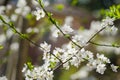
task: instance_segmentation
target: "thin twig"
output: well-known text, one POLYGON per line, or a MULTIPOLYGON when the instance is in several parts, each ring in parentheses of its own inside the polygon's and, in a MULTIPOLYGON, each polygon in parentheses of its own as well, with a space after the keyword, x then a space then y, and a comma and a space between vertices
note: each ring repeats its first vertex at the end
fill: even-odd
MULTIPOLYGON (((53 71, 57 70, 59 68, 64 64, 71 60, 73 56, 76 56, 74 55, 67 60, 66 61, 61 63, 53 69, 53 71)), ((75 53, 77 54, 81 49, 80 49, 75 53)))
POLYGON ((120 45, 116 45, 104 44, 97 43, 90 41, 89 43, 99 46, 103 46, 110 47, 114 47, 119 48, 120 46, 120 45))
MULTIPOLYGON (((15 31, 15 33, 16 33, 21 37, 22 37, 37 47, 39 47, 44 50, 45 50, 45 49, 33 41, 31 40, 27 37, 23 37, 23 34, 16 30, 15 26, 13 25, 15 24, 10 24, 5 21, 2 17, 3 16, 0 16, 0 20, 5 24, 9 26, 9 27, 15 31)), ((51 54, 56 58, 62 63, 61 59, 60 59, 55 55, 52 53, 49 54, 51 54)), ((48 53, 50 52, 46 52, 48 53)))
POLYGON ((99 33, 105 29, 107 27, 104 27, 102 28, 98 31, 89 39, 87 43, 91 42, 92 39, 96 37, 99 33))

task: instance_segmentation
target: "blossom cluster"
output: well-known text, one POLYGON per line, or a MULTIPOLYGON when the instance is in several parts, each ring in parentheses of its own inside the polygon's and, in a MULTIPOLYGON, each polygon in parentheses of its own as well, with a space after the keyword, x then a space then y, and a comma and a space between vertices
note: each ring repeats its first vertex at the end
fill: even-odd
MULTIPOLYGON (((98 53, 96 55, 92 52, 86 49, 85 50, 85 46, 88 46, 90 41, 95 37, 95 35, 100 33, 101 34, 105 33, 110 34, 108 33, 116 34, 118 29, 114 26, 114 18, 107 17, 101 21, 95 21, 91 23, 90 29, 82 30, 84 31, 74 30, 72 29, 71 25, 69 25, 70 22, 71 24, 72 18, 71 21, 66 21, 63 26, 59 27, 53 26, 51 29, 51 33, 52 37, 58 38, 60 36, 68 36, 70 40, 67 44, 64 44, 61 48, 57 47, 54 48, 56 49, 51 50, 51 45, 45 42, 40 44, 40 48, 43 52, 43 57, 44 63, 42 66, 36 67, 35 67, 31 70, 27 69, 27 70, 23 68, 23 72, 25 73, 26 80, 29 78, 32 79, 52 80, 53 78, 53 73, 54 69, 55 69, 61 66, 67 70, 69 69, 71 65, 76 66, 74 67, 79 67, 80 63, 83 62, 87 61, 87 62, 86 66, 91 70, 95 69, 96 71, 97 72, 101 74, 105 74, 104 73, 107 68, 107 64, 111 64, 111 68, 114 72, 117 72, 118 66, 112 65, 109 59, 102 54, 98 53), (44 72, 44 77, 43 75, 44 72), (59 64, 60 63, 62 64, 59 64), (42 71, 43 70, 45 71, 42 71)), ((36 9, 38 10, 33 12, 33 13, 36 17, 37 21, 45 16, 44 10, 39 8, 36 9)))
MULTIPOLYGON (((115 19, 113 18, 107 17, 101 21, 93 21, 89 29, 81 30, 73 30, 71 26, 71 22, 73 21, 73 18, 69 17, 67 17, 64 24, 61 27, 57 26, 53 23, 55 26, 54 25, 51 29, 51 35, 57 39, 59 36, 63 36, 69 39, 69 42, 65 44, 61 47, 55 47, 55 49, 51 50, 52 45, 47 43, 48 42, 41 43, 39 47, 43 52, 43 56, 42 60, 44 61, 44 64, 39 66, 35 66, 31 69, 26 63, 22 71, 24 73, 25 79, 26 80, 53 80, 54 75, 53 74, 55 69, 61 67, 61 65, 64 69, 68 70, 69 69, 71 65, 77 67, 79 67, 82 62, 86 62, 87 61, 86 65, 90 71, 93 70, 97 70, 95 71, 101 74, 105 74, 104 73, 107 68, 107 64, 110 64, 111 69, 115 72, 117 72, 118 66, 116 66, 110 62, 110 61, 104 54, 96 53, 96 54, 86 49, 86 45, 87 47, 91 41, 96 35, 100 33, 101 35, 105 34, 109 35, 110 34, 114 35, 117 34, 117 30, 118 30, 114 25, 114 23, 115 19)), ((29 14, 31 10, 29 6, 27 6, 27 4, 26 0, 18 0, 17 7, 14 11, 15 14, 11 15, 11 18, 8 18, 4 13, 5 10, 8 9, 10 10, 11 8, 6 7, 2 6, 0 8, 0 14, 3 15, 6 22, 7 22, 11 21, 9 20, 16 21, 18 17, 18 15, 22 15, 24 17, 28 14, 29 14)), ((44 8, 39 8, 37 7, 35 11, 31 12, 36 16, 36 20, 40 20, 40 19, 45 17, 46 14, 44 8)), ((38 33, 40 31, 35 28, 29 28, 25 31, 28 33, 34 32, 38 33)), ((19 45, 15 43, 16 44, 11 45, 12 49, 10 50, 15 50, 19 48, 19 45)), ((4 35, 0 35, 1 38, 2 36, 2 39, 0 39, 0 43, 2 43, 4 42, 6 38, 5 39, 4 35)), ((9 30, 5 33, 8 34, 10 38, 13 34, 9 30)), ((34 0, 32 0, 33 4, 36 5, 40 5, 34 0)), ((0 77, 0 80, 7 80, 6 77, 0 77)), ((46 3, 46 5, 49 5, 49 3, 46 3)), ((1 25, 2 25, 1 21, 0 24, 1 25)), ((50 17, 52 16, 47 16, 50 17)), ((51 19, 52 21, 52 18, 51 19)))
MULTIPOLYGON (((58 63, 62 63, 64 69, 65 68, 67 71, 70 67, 70 65, 72 65, 76 67, 78 67, 79 66, 81 62, 87 61, 89 62, 85 65, 87 65, 90 71, 91 70, 96 69, 96 73, 97 72, 101 74, 105 73, 103 72, 107 69, 105 65, 110 63, 110 60, 102 54, 98 54, 98 52, 95 59, 94 56, 92 52, 84 49, 83 47, 81 50, 77 50, 79 49, 75 47, 74 46, 71 42, 65 45, 61 48, 55 48, 52 53, 51 50, 51 45, 46 43, 46 42, 40 44, 41 48, 42 51, 44 52, 43 55, 44 64, 42 66, 36 67, 35 67, 31 70, 27 68, 27 65, 24 66, 26 67, 24 67, 22 72, 26 73, 25 74, 25 76, 26 80, 40 79, 45 80, 52 80, 53 78, 53 70, 57 65, 58 67, 58 63)), ((117 72, 118 67, 112 64, 111 67, 113 71, 117 72)))
POLYGON ((41 66, 37 67, 34 67, 31 71, 25 63, 25 66, 22 71, 24 74, 25 72, 25 80, 53 80, 53 71, 50 71, 52 70, 48 67, 49 65, 50 64, 45 64, 41 66))

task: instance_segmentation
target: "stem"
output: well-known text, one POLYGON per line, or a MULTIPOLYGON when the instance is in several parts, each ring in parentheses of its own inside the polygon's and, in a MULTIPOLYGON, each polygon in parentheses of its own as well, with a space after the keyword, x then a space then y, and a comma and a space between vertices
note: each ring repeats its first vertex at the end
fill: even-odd
POLYGON ((115 47, 119 48, 120 46, 120 45, 116 45, 104 44, 97 43, 90 41, 90 43, 98 46, 102 46, 111 47, 115 47))
POLYGON ((92 39, 96 37, 99 33, 105 29, 107 27, 104 27, 102 28, 98 31, 89 39, 87 43, 91 42, 92 39))

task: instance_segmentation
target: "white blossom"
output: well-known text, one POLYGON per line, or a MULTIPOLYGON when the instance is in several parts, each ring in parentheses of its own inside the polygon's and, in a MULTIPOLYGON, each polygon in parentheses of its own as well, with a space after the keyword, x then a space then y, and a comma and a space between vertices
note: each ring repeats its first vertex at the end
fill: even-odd
POLYGON ((23 7, 27 5, 27 4, 26 0, 18 0, 17 5, 17 7, 23 7))
POLYGON ((0 14, 4 14, 4 12, 6 8, 5 6, 0 6, 0 14))
POLYGON ((118 30, 119 29, 114 26, 114 25, 109 29, 111 29, 112 35, 116 35, 118 30))
POLYGON ((32 13, 36 16, 36 20, 40 20, 41 18, 45 17, 45 12, 43 11, 44 10, 37 7, 36 9, 37 10, 32 13))
POLYGON ((31 9, 28 5, 27 7, 27 3, 26 0, 19 0, 17 3, 17 8, 15 9, 15 13, 20 15, 25 16, 29 13, 30 13, 31 9))
POLYGON ((104 72, 106 69, 106 65, 104 64, 98 64, 97 67, 96 72, 101 73, 99 74, 104 74, 104 72))
POLYGON ((19 49, 19 43, 15 42, 10 45, 10 49, 16 51, 19 49))
POLYGON ((53 38, 56 39, 60 33, 60 31, 53 25, 51 28, 51 32, 52 40, 53 38))
POLYGON ((106 63, 110 63, 110 60, 102 54, 100 55, 101 54, 97 54, 97 59, 101 61, 106 63))
POLYGON ((49 60, 50 56, 50 53, 51 45, 50 45, 45 42, 40 44, 41 48, 40 49, 44 52, 43 55, 43 60, 47 60, 45 59, 49 60))
POLYGON ((64 22, 66 22, 64 24, 72 26, 70 25, 72 25, 73 17, 72 16, 68 16, 66 17, 64 22))
POLYGON ((112 22, 116 19, 114 18, 107 17, 104 19, 103 20, 101 24, 103 27, 107 27, 114 24, 114 22, 112 22))
POLYGON ((76 36, 72 36, 72 40, 78 44, 82 46, 86 46, 87 44, 87 40, 85 39, 86 38, 81 35, 74 35, 76 36))
POLYGON ((69 26, 65 24, 61 27, 61 31, 62 30, 64 34, 69 34, 73 32, 73 29, 69 26))
POLYGON ((33 28, 29 27, 26 31, 28 33, 33 33, 31 32, 38 33, 39 31, 39 29, 35 28, 33 28))
POLYGON ((6 40, 6 36, 4 34, 0 34, 0 44, 3 44, 5 41, 6 40))
POLYGON ((51 45, 50 45, 45 42, 40 44, 41 48, 41 50, 43 50, 45 52, 50 52, 51 45))
POLYGON ((87 63, 87 67, 88 67, 90 71, 94 69, 96 69, 98 63, 97 60, 92 59, 87 63))
MULTIPOLYGON (((48 0, 41 0, 44 5, 44 7, 46 7, 50 5, 50 4, 48 0)), ((33 0, 31 1, 33 5, 38 6, 39 6, 39 3, 35 0, 33 0)))
POLYGON ((26 72, 27 68, 28 68, 26 64, 24 64, 24 68, 23 66, 22 72, 26 72))
POLYGON ((93 32, 98 31, 102 28, 101 26, 101 22, 99 21, 92 21, 90 25, 90 30, 95 31, 93 32))
POLYGON ((10 18, 11 20, 15 22, 16 20, 17 22, 18 16, 17 14, 16 14, 12 14, 10 18))
POLYGON ((115 72, 117 72, 117 69, 120 67, 113 65, 115 64, 111 64, 111 69, 115 72))
POLYGON ((46 63, 41 66, 37 67, 35 66, 32 70, 26 69, 27 68, 25 64, 25 68, 23 68, 23 70, 22 70, 25 75, 25 80, 35 80, 33 79, 40 80, 53 80, 53 71, 50 69, 48 64, 46 63))

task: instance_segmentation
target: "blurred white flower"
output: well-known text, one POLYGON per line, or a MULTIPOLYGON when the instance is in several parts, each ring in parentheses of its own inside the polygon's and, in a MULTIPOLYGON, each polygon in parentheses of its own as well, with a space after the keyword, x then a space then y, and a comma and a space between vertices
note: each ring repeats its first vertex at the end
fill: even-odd
POLYGON ((44 10, 37 7, 36 9, 37 10, 32 13, 36 16, 36 20, 40 20, 41 18, 45 17, 45 12, 43 11, 44 10))
POLYGON ((86 46, 87 45, 87 41, 85 37, 81 35, 74 35, 73 37, 72 35, 72 40, 78 44, 82 46, 86 46))
POLYGON ((17 3, 17 8, 15 9, 15 13, 20 15, 25 16, 31 11, 31 9, 28 5, 27 7, 27 3, 26 0, 19 0, 17 3))
POLYGON ((0 14, 4 14, 4 12, 6 9, 6 7, 4 6, 0 6, 0 14))
POLYGON ((0 80, 8 80, 6 76, 2 76, 1 78, 0 76, 0 80))
POLYGON ((6 36, 8 39, 12 37, 14 34, 12 30, 10 29, 9 28, 6 32, 6 36))
POLYGON ((71 34, 73 31, 73 29, 69 26, 66 24, 65 24, 61 27, 61 31, 62 30, 64 34, 71 34))
POLYGON ((23 66, 22 72, 26 72, 28 67, 27 68, 27 64, 24 64, 24 68, 23 66))
POLYGON ((70 25, 72 25, 73 17, 71 16, 67 16, 65 19, 65 20, 64 24, 72 26, 70 25))
POLYGON ((99 31, 102 27, 101 26, 101 22, 99 21, 92 21, 90 25, 90 30, 95 31, 93 32, 99 31))
POLYGON ((52 46, 47 43, 45 42, 40 44, 41 48, 39 48, 45 52, 50 52, 51 47, 52 46))
POLYGON ((17 7, 25 7, 27 4, 26 0, 18 0, 17 5, 17 7))
POLYGON ((15 13, 23 16, 26 16, 31 10, 29 6, 25 6, 23 7, 19 7, 15 9, 15 13))
POLYGON ((7 10, 11 10, 12 9, 12 5, 9 4, 6 6, 7 10))
POLYGON ((18 15, 16 14, 12 14, 10 17, 11 21, 13 21, 13 22, 17 21, 18 17, 18 15))
POLYGON ((5 41, 6 40, 6 36, 4 34, 0 34, 0 44, 3 44, 5 41))
MULTIPOLYGON (((49 0, 41 0, 44 5, 44 7, 46 7, 50 5, 49 0)), ((32 4, 36 6, 39 6, 39 4, 36 0, 32 0, 32 4)))
POLYGON ((115 64, 111 64, 111 67, 114 72, 117 72, 117 69, 120 67, 113 65, 115 64))
POLYGON ((19 49, 19 43, 15 42, 11 44, 10 49, 16 51, 19 49))
POLYGON ((106 27, 114 24, 114 22, 115 18, 106 17, 106 18, 101 21, 104 23, 100 24, 104 27, 106 27))
POLYGON ((35 32, 33 33, 38 33, 39 31, 39 29, 37 28, 33 28, 29 27, 26 31, 28 33, 35 32))

